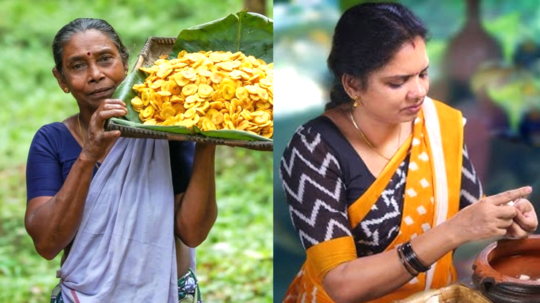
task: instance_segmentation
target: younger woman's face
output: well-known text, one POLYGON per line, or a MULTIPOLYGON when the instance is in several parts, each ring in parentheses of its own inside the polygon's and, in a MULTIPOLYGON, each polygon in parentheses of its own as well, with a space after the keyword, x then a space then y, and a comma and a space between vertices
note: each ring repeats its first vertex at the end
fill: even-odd
POLYGON ((368 81, 367 89, 363 90, 356 90, 356 94, 360 97, 360 103, 359 110, 373 118, 381 122, 388 123, 398 123, 412 121, 417 115, 420 109, 424 99, 429 89, 429 81, 427 72, 429 61, 426 50, 426 46, 423 38, 419 37, 405 43, 388 63, 382 68, 370 74, 368 81))
POLYGON ((92 29, 74 34, 69 41, 63 47, 63 55, 62 59, 63 77, 57 72, 53 72, 59 83, 62 88, 67 87, 75 98, 81 107, 85 107, 95 110, 103 100, 110 98, 118 86, 125 78, 127 70, 122 61, 119 51, 114 43, 108 36, 97 30, 92 29))

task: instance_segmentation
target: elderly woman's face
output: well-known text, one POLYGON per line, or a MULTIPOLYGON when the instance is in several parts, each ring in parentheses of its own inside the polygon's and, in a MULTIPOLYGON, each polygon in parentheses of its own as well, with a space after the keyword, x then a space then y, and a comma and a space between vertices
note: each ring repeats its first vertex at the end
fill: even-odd
POLYGON ((118 86, 126 76, 127 67, 124 66, 119 52, 113 41, 106 35, 97 30, 92 29, 87 31, 74 34, 69 42, 65 44, 63 50, 62 65, 64 77, 62 78, 58 73, 54 73, 61 87, 67 87, 75 98, 81 107, 87 107, 94 110, 98 107, 103 100, 110 98, 118 86))
POLYGON ((412 121, 417 115, 429 89, 429 81, 427 72, 429 61, 426 50, 425 42, 422 38, 418 37, 410 42, 406 42, 390 61, 390 62, 381 69, 372 73, 369 78, 366 91, 360 91, 359 95, 362 101, 361 106, 369 115, 382 122, 394 123, 412 121))

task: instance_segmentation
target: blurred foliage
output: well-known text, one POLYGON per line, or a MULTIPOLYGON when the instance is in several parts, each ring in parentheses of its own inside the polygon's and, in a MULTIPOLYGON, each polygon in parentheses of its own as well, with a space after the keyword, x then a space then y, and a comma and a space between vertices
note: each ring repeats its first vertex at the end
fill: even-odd
POLYGON ((200 280, 205 302, 272 302, 273 294, 273 200, 272 185, 273 181, 272 166, 272 153, 224 147, 220 147, 217 157, 221 160, 217 165, 217 195, 219 210, 218 219, 208 239, 197 250, 197 274, 200 280))
MULTIPOLYGON (((170 1, 118 0, 114 1, 98 0, 91 3, 84 1, 39 1, 3 0, 0 15, 0 90, 3 96, 3 106, 0 112, 0 186, 0 302, 19 303, 47 302, 51 290, 59 282, 54 276, 61 260, 46 261, 35 252, 33 244, 24 227, 24 216, 26 199, 25 176, 25 163, 31 141, 38 128, 45 124, 62 120, 77 112, 78 108, 72 97, 61 91, 51 72, 54 62, 51 51, 51 44, 55 34, 65 24, 78 17, 104 18, 117 30, 131 54, 129 67, 133 66, 136 56, 149 36, 177 36, 180 30, 220 18, 242 9, 243 0, 208 0, 204 1, 176 0, 172 6, 170 1)), ((198 275, 204 302, 272 302, 272 286, 272 157, 271 153, 224 147, 219 147, 216 158, 216 181, 219 212, 218 219, 207 240, 197 248, 198 275)), ((268 2, 268 16, 272 18, 272 2, 268 2)))
POLYGON ((217 180, 216 182, 219 211, 217 221, 207 240, 197 250, 197 272, 205 302, 272 302, 273 294, 273 198, 272 185, 273 181, 272 166, 272 153, 248 150, 237 148, 220 147, 216 158, 220 160, 216 167, 217 180))
MULTIPOLYGON (((504 85, 487 84, 487 92, 489 96, 493 101, 504 109, 508 117, 511 131, 517 133, 519 130, 519 124, 524 114, 532 110, 539 111, 539 105, 538 98, 540 95, 540 81, 525 71, 518 70, 513 72, 516 75, 511 75, 515 78, 507 81, 504 85)), ((498 78, 493 81, 505 81, 498 78)))

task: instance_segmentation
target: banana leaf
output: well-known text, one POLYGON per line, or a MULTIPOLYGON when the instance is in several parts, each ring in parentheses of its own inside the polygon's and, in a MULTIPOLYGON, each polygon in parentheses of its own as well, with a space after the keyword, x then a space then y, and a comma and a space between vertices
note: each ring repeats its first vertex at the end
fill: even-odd
POLYGON ((195 52, 202 50, 225 51, 229 51, 233 52, 240 51, 247 55, 252 55, 263 60, 267 63, 273 62, 273 24, 272 20, 258 14, 243 11, 237 14, 232 14, 224 18, 184 30, 179 35, 171 53, 169 56, 175 58, 180 51, 195 52))
POLYGON ((253 141, 273 141, 268 138, 251 133, 243 131, 237 130, 225 130, 203 131, 194 126, 194 130, 192 131, 184 127, 176 126, 147 125, 135 122, 124 119, 114 118, 109 119, 118 124, 141 129, 146 129, 158 131, 162 131, 171 133, 184 134, 203 134, 208 137, 242 140, 253 141))
MULTIPOLYGON (((273 62, 273 20, 258 14, 243 11, 236 14, 231 14, 224 18, 183 30, 179 34, 168 58, 176 58, 179 52, 184 50, 188 52, 207 51, 229 51, 233 52, 240 51, 247 55, 252 55, 269 63, 273 62)), ((136 95, 131 88, 136 84, 144 83, 147 75, 139 70, 134 70, 122 82, 112 97, 123 100, 127 104, 128 114, 121 118, 114 118, 109 120, 116 123, 136 128, 147 129, 181 134, 200 135, 209 137, 253 141, 271 141, 273 140, 246 131, 230 130, 202 131, 196 127, 190 129, 180 126, 143 125, 137 113, 132 107, 130 102, 136 95)))

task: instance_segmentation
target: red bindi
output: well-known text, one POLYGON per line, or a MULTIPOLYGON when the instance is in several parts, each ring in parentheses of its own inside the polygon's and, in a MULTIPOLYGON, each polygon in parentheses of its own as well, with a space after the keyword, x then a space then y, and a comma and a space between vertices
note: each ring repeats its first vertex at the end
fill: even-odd
POLYGON ((89 52, 87 52, 87 55, 90 56, 92 54, 89 52))

